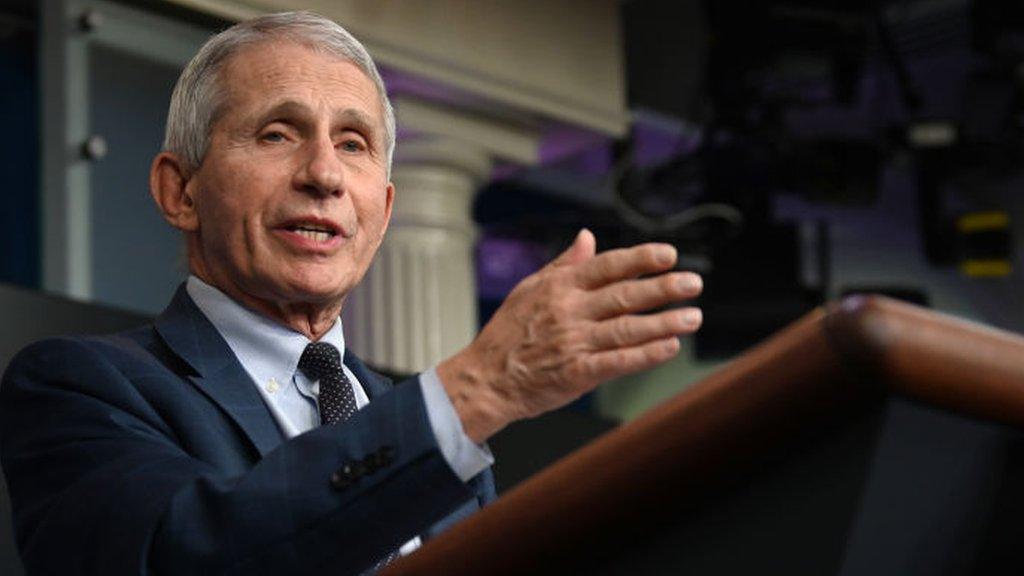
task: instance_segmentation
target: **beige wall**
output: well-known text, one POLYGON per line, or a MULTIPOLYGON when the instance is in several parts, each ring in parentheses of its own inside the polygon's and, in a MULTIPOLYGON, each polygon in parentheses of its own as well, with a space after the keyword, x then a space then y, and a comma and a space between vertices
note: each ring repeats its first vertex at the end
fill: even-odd
POLYGON ((608 0, 166 0, 230 19, 240 19, 264 12, 299 9, 311 9, 339 21, 363 41, 380 65, 424 78, 523 111, 612 135, 624 134, 627 124, 623 52, 617 1, 608 0))

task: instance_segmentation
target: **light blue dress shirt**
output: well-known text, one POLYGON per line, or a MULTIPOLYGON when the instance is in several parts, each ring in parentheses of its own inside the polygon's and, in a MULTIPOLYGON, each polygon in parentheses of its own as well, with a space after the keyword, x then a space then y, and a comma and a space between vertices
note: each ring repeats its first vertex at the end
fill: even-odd
MULTIPOLYGON (((321 425, 317 406, 318 382, 309 380, 297 367, 302 353, 310 341, 307 337, 244 307, 217 289, 194 276, 189 276, 186 286, 188 294, 225 340, 253 382, 285 437, 291 438, 321 425)), ((434 368, 420 374, 419 380, 430 424, 442 454, 456 475, 465 482, 495 462, 487 446, 476 445, 465 433, 455 410, 434 368)), ((345 345, 342 323, 340 318, 319 341, 331 343, 344 355, 345 345)), ((352 383, 357 409, 370 403, 367 394, 352 372, 343 366, 346 375, 352 383)), ((419 537, 400 548, 405 555, 420 546, 419 537)))

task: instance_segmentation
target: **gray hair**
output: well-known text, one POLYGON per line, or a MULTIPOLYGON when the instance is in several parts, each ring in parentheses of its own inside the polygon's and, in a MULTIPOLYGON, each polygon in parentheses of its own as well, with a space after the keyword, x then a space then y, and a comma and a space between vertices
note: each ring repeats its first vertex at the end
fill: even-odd
POLYGON ((183 70, 172 93, 165 133, 164 150, 176 154, 183 159, 186 171, 190 173, 198 169, 208 149, 212 128, 222 111, 225 101, 225 90, 221 82, 221 74, 224 63, 243 48, 263 42, 278 40, 290 41, 350 62, 364 72, 377 87, 384 119, 384 138, 386 166, 389 175, 395 142, 395 116, 382 79, 372 59, 362 44, 340 25, 315 13, 302 11, 266 15, 241 22, 219 33, 206 42, 183 70))

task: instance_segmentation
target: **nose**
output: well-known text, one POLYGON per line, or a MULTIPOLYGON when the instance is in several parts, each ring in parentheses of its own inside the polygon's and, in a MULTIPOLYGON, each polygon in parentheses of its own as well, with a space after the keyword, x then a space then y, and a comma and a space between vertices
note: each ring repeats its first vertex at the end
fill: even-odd
POLYGON ((304 147, 304 156, 301 167, 296 173, 296 188, 308 193, 320 196, 338 195, 342 193, 344 179, 343 166, 329 137, 323 137, 309 140, 304 147))

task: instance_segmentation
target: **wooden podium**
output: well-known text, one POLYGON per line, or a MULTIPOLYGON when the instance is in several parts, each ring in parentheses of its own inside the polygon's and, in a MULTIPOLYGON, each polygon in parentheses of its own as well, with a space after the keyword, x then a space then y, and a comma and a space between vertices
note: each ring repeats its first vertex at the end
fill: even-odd
POLYGON ((524 482, 486 509, 386 569, 387 576, 414 574, 726 574, 740 572, 818 574, 995 573, 1006 560, 1017 560, 1010 572, 1020 572, 1024 555, 1016 536, 1024 532, 1024 411, 1024 338, 880 297, 853 297, 817 310, 661 406, 603 436, 524 482))

